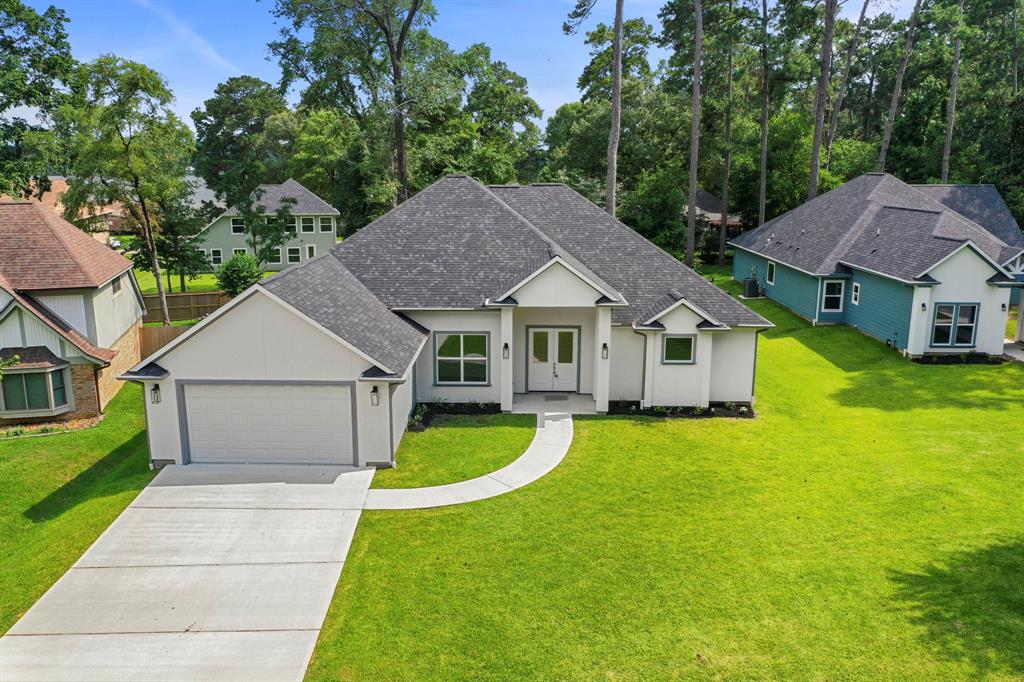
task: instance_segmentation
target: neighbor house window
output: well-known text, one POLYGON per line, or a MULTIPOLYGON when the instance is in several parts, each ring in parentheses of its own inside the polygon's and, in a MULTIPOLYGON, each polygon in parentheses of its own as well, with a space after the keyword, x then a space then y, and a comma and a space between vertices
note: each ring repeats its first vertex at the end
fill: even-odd
POLYGON ((245 234, 245 222, 243 218, 231 218, 231 228, 233 234, 245 234))
POLYGON ((301 258, 301 251, 299 247, 288 247, 287 252, 287 259, 288 263, 296 263, 300 262, 301 258))
POLYGON ((488 333, 445 333, 439 332, 434 334, 435 362, 435 381, 439 384, 486 384, 489 376, 488 355, 488 333))
POLYGON ((824 292, 822 300, 822 312, 842 312, 845 282, 841 280, 833 280, 824 282, 824 292))
POLYGON ((662 360, 663 364, 691 364, 695 362, 695 336, 668 335, 663 338, 663 351, 662 360))
POLYGON ((333 217, 320 217, 319 222, 319 226, 320 232, 334 232, 333 217))
POLYGON ((860 299, 861 287, 860 283, 853 283, 851 293, 851 303, 854 305, 859 305, 860 299))
POLYGON ((213 265, 220 265, 222 262, 222 249, 210 249, 210 263, 213 265))
POLYGON ((306 259, 313 259, 316 255, 316 245, 312 244, 308 244, 306 247, 306 259))
POLYGON ((122 280, 121 276, 119 276, 112 281, 112 294, 116 295, 120 293, 122 289, 122 280))
POLYGON ((978 312, 978 304, 938 304, 935 308, 935 314, 931 346, 965 347, 974 346, 975 342, 978 312))
POLYGON ((296 218, 292 217, 287 217, 285 221, 285 229, 287 232, 294 233, 296 232, 296 218))
POLYGON ((233 256, 237 256, 246 253, 246 249, 242 248, 235 248, 232 250, 233 256))
POLYGON ((274 264, 280 264, 282 255, 281 248, 276 246, 271 252, 270 256, 269 263, 274 264))
POLYGON ((53 412, 66 407, 68 403, 66 380, 63 368, 54 371, 22 373, 8 371, 0 382, 2 393, 3 413, 20 412, 53 412))
POLYGON ((775 281, 776 264, 773 262, 768 262, 766 269, 766 282, 771 285, 774 285, 775 281))
POLYGON ((315 222, 313 217, 301 217, 301 231, 304 233, 311 233, 315 231, 315 222))

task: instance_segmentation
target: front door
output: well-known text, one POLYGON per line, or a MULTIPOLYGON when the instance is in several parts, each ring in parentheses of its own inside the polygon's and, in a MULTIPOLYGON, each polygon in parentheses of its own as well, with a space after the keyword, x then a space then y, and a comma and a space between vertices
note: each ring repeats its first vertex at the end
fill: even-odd
POLYGON ((529 328, 529 357, 527 391, 551 391, 574 392, 578 391, 578 330, 574 328, 529 328))

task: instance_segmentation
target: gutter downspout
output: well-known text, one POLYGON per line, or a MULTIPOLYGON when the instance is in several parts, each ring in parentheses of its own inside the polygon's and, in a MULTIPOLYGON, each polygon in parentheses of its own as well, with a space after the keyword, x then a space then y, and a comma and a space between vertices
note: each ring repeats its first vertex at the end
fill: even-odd
POLYGON ((817 292, 815 304, 815 309, 814 316, 812 322, 812 326, 817 326, 819 318, 819 313, 821 304, 822 282, 822 278, 818 277, 818 283, 817 292))

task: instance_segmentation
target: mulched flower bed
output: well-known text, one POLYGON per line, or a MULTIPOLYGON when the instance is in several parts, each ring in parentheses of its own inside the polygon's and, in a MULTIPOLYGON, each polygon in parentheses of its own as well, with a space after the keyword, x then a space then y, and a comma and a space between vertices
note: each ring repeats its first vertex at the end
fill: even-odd
POLYGON ((922 357, 914 358, 913 361, 920 364, 929 365, 959 365, 963 364, 978 365, 1001 365, 1006 361, 1004 357, 977 353, 965 353, 963 354, 955 354, 927 355, 922 357))
POLYGON ((716 418, 727 418, 748 419, 756 416, 752 407, 744 404, 713 404, 707 408, 689 407, 657 407, 641 409, 637 401, 610 401, 608 415, 631 415, 650 416, 668 418, 689 418, 693 419, 716 418))
POLYGON ((70 432, 92 427, 100 423, 103 418, 103 414, 96 417, 69 420, 61 422, 47 422, 35 424, 21 424, 0 429, 0 440, 28 437, 33 437, 70 432))
POLYGON ((408 431, 420 432, 426 429, 437 415, 478 415, 501 414, 500 404, 496 403, 419 403, 409 421, 408 431))

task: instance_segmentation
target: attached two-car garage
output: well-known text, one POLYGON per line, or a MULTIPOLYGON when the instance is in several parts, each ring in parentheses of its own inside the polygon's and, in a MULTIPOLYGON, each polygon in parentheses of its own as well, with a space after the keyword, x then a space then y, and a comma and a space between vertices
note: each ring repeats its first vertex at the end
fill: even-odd
POLYGON ((240 382, 189 383, 180 386, 185 408, 183 435, 187 434, 186 447, 190 461, 198 463, 233 462, 335 464, 353 464, 355 460, 353 385, 349 383, 320 384, 316 383, 240 382))

